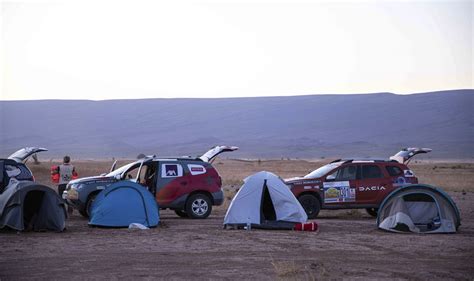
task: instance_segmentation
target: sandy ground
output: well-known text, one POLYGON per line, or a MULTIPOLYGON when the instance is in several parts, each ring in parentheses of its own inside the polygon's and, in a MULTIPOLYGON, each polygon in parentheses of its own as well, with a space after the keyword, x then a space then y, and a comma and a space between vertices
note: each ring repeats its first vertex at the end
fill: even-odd
POLYGON ((178 218, 172 211, 161 211, 161 226, 148 230, 108 229, 89 227, 85 219, 74 213, 67 222, 67 231, 60 233, 30 233, 0 232, 0 280, 33 279, 165 279, 249 279, 262 280, 285 279, 321 280, 340 279, 352 280, 356 279, 421 280, 435 279, 442 280, 474 280, 474 193, 450 192, 462 213, 462 226, 457 234, 418 235, 414 234, 393 234, 376 229, 375 220, 359 210, 322 211, 317 221, 321 227, 319 233, 309 232, 250 230, 222 230, 222 224, 225 211, 223 207, 216 208, 207 220, 195 220, 178 218))
MULTIPOLYGON (((161 226, 148 230, 108 229, 88 227, 86 220, 75 212, 67 221, 67 229, 64 233, 41 232, 0 232, 0 280, 37 279, 189 279, 243 279, 266 280, 282 279, 299 280, 382 280, 474 280, 474 165, 463 163, 414 163, 411 167, 422 182, 431 184, 447 189, 461 210, 462 224, 457 234, 418 235, 389 233, 377 229, 373 218, 358 210, 322 211, 316 220, 320 226, 319 233, 310 232, 254 230, 222 230, 222 224, 226 209, 236 189, 245 177, 260 170, 272 171, 283 177, 302 175, 324 164, 328 159, 320 163, 296 160, 286 161, 253 161, 219 160, 215 164, 224 180, 226 196, 225 204, 214 209, 212 215, 207 220, 194 220, 178 218, 172 211, 161 211, 161 226)), ((97 175, 109 169, 111 161, 76 161, 75 164, 81 176, 97 175)), ((50 162, 30 166, 38 182, 49 185, 50 162)))

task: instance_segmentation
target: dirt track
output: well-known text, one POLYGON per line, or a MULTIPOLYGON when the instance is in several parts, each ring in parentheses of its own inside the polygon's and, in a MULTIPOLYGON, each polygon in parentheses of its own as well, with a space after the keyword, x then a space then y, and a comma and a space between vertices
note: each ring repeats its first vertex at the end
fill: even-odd
POLYGON ((448 235, 424 235, 387 233, 376 229, 374 219, 360 211, 322 211, 317 221, 320 225, 320 232, 222 230, 222 223, 225 210, 218 207, 207 220, 192 220, 179 218, 169 211, 161 212, 162 226, 149 230, 106 229, 87 227, 87 221, 75 213, 67 222, 67 231, 63 233, 0 233, 0 280, 25 279, 104 279, 116 278, 133 279, 137 278, 152 279, 241 279, 269 280, 278 278, 311 280, 320 279, 415 279, 419 280, 436 279, 472 280, 474 275, 474 193, 450 192, 461 211, 462 223, 459 233, 448 235))

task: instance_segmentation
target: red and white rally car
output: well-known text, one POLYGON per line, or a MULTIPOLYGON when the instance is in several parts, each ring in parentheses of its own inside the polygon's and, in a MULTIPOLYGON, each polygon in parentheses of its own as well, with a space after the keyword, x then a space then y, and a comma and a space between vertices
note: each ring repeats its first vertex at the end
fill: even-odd
POLYGON ((415 184, 419 182, 414 173, 406 166, 413 156, 422 153, 427 153, 432 150, 428 148, 405 148, 387 160, 363 159, 359 160, 355 159, 339 159, 317 169, 303 177, 287 179, 285 181, 299 201, 305 210, 309 218, 315 218, 321 209, 346 209, 365 208, 370 215, 376 216, 378 208, 381 203, 386 196, 397 187, 408 184, 415 184))
POLYGON ((92 205, 97 195, 108 186, 119 181, 131 181, 142 184, 152 193, 161 209, 173 209, 178 216, 199 219, 207 218, 210 214, 213 205, 221 205, 225 199, 222 189, 222 180, 216 169, 212 166, 212 162, 220 153, 235 151, 239 147, 231 146, 215 146, 201 156, 196 158, 186 157, 167 158, 151 156, 140 159, 116 169, 114 164, 110 173, 102 175, 77 179, 69 182, 63 196, 69 204, 79 210, 80 214, 86 217, 90 216, 92 205))

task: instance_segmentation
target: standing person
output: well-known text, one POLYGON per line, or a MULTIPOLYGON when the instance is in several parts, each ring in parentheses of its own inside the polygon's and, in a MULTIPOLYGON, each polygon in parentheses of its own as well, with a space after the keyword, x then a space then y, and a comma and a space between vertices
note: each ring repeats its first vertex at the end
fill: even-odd
MULTIPOLYGON (((64 156, 63 160, 63 164, 59 165, 56 169, 52 171, 53 176, 55 175, 59 175, 58 186, 58 193, 61 198, 62 198, 63 193, 68 183, 71 179, 75 179, 78 176, 75 170, 75 167, 71 164, 70 163, 70 157, 68 156, 64 156)), ((72 212, 72 208, 68 206, 68 210, 71 214, 72 212)), ((58 176, 55 177, 58 178, 58 176)))

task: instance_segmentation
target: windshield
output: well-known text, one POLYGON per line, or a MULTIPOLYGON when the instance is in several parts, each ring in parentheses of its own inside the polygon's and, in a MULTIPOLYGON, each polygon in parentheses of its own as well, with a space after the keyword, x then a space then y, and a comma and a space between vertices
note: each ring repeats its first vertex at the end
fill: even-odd
POLYGON ((134 165, 138 163, 136 162, 132 162, 113 171, 107 174, 106 176, 111 177, 115 177, 116 175, 120 175, 124 172, 130 168, 134 165))
POLYGON ((332 170, 340 166, 343 162, 338 162, 334 163, 331 163, 321 167, 303 177, 305 178, 319 178, 325 175, 332 170))

